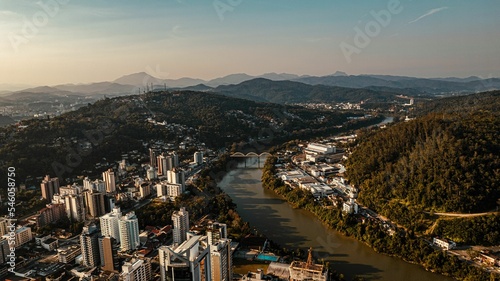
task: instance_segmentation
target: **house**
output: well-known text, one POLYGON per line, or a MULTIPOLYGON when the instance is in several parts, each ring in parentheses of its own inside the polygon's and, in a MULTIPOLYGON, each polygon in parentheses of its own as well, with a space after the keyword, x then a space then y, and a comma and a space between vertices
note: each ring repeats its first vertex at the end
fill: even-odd
POLYGON ((443 239, 435 237, 434 239, 433 237, 433 245, 440 247, 442 249, 446 250, 450 250, 456 247, 456 243, 451 240, 447 239, 443 239))

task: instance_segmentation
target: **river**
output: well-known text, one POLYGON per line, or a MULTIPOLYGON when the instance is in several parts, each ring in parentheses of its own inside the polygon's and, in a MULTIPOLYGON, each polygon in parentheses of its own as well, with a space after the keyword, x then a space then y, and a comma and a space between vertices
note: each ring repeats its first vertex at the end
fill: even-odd
POLYGON ((247 169, 241 168, 229 172, 218 185, 237 203, 237 210, 245 221, 247 221, 261 233, 283 246, 289 248, 299 247, 305 250, 312 246, 315 259, 322 258, 330 262, 337 271, 345 275, 347 281, 356 275, 364 277, 369 280, 408 281, 432 281, 453 280, 427 271, 420 266, 407 263, 399 259, 377 253, 366 245, 352 238, 346 237, 341 234, 326 227, 310 213, 304 210, 293 208, 273 192, 263 188, 261 184, 262 171, 258 169, 247 169))

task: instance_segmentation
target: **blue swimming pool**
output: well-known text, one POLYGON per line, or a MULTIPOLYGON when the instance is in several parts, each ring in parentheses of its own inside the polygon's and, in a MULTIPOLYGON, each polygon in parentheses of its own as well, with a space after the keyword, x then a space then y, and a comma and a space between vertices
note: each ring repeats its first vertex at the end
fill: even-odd
POLYGON ((279 260, 279 256, 269 255, 261 253, 255 258, 258 260, 266 261, 270 261, 275 262, 279 260))

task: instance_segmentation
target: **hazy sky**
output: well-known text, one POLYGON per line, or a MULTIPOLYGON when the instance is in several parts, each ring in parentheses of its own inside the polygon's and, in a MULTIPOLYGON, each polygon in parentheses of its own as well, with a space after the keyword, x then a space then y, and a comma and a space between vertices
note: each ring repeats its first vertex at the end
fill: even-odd
POLYGON ((342 71, 352 74, 387 74, 426 77, 469 76, 500 77, 500 1, 438 0, 367 0, 361 1, 305 0, 28 0, 0 0, 0 83, 17 83, 45 85, 86 82, 109 81, 126 74, 144 71, 161 78, 193 77, 210 79, 233 73, 263 74, 269 72, 321 75, 342 71))

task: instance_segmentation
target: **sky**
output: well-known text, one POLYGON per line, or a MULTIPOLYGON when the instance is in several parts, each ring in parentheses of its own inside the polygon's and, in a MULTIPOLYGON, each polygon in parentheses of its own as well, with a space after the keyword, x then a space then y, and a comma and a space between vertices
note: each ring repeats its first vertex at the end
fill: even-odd
POLYGON ((211 79, 234 73, 244 73, 255 75, 272 72, 305 75, 328 75, 340 70, 352 75, 363 74, 382 74, 424 77, 500 77, 500 1, 496 0, 399 0, 361 0, 357 1, 317 0, 75 0, 0 0, 0 84, 54 85, 68 83, 86 83, 113 80, 123 75, 139 72, 146 72, 158 78, 173 79, 184 77, 211 79))

